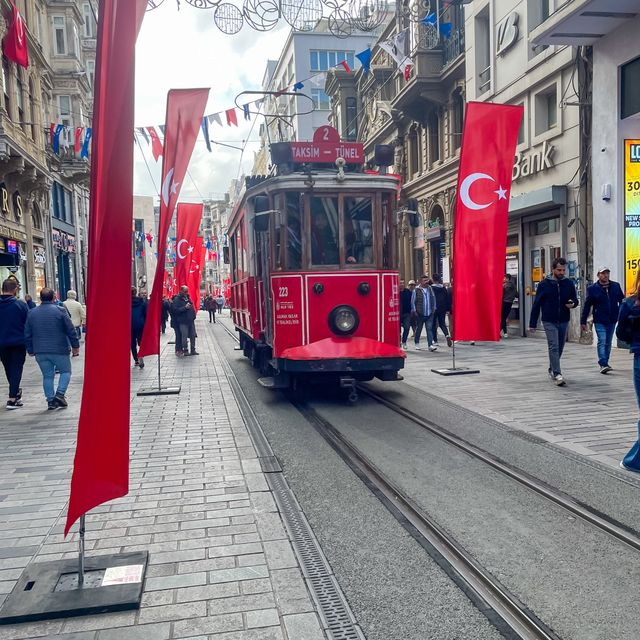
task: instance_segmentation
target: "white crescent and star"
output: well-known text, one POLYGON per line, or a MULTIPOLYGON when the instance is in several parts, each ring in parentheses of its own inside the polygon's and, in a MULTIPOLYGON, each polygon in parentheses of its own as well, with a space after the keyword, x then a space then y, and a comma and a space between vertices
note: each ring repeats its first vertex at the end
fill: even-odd
MULTIPOLYGON (((181 252, 181 247, 183 243, 188 245, 188 241, 186 239, 182 239, 176 243, 176 250, 177 256, 181 259, 186 259, 188 255, 183 255, 181 252)), ((189 245, 186 252, 190 254, 193 253, 194 247, 190 245, 189 245)))
MULTIPOLYGON (((468 175, 462 182, 460 188, 460 198, 465 207, 472 210, 481 210, 490 206, 494 202, 484 203, 476 203, 471 197, 469 192, 472 185, 479 180, 489 180, 493 182, 496 182, 494 178, 486 173, 476 172, 468 175)), ((498 195, 498 200, 507 199, 507 190, 500 185, 498 190, 493 191, 498 195)))
POLYGON ((177 188, 180 183, 176 183, 173 179, 174 172, 174 168, 171 168, 168 172, 163 183, 162 188, 162 198, 165 206, 169 206, 169 199, 171 194, 177 193, 177 188))

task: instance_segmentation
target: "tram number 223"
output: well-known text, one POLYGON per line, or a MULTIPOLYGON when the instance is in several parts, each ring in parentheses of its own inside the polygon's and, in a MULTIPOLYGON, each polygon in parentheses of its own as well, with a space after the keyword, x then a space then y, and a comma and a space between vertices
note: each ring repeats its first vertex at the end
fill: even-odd
POLYGON ((284 286, 280 286, 278 296, 281 298, 287 298, 289 295, 288 287, 284 286))

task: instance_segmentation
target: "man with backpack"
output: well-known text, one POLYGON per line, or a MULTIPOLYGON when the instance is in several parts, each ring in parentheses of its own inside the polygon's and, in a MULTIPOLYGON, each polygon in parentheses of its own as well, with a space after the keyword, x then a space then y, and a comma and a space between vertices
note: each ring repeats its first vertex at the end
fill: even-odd
POLYGON ((598 281, 587 288, 587 293, 581 315, 581 327, 583 331, 587 331, 587 319, 592 308, 593 310, 593 323, 597 336, 598 363, 602 374, 606 374, 612 370, 609 364, 613 336, 616 323, 618 319, 620 304, 624 299, 624 294, 619 283, 610 280, 610 267, 600 267, 597 273, 598 281))

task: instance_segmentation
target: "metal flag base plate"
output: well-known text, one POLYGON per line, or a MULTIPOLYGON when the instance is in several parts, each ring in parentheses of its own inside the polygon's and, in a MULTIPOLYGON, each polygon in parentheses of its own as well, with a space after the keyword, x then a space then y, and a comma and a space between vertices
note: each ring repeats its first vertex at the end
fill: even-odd
POLYGON ((148 559, 148 551, 86 557, 84 586, 78 589, 78 560, 74 559, 30 564, 23 572, 17 583, 0 610, 0 625, 46 620, 56 618, 87 615, 135 609, 139 609, 148 559))
POLYGON ((170 395, 175 395, 180 393, 182 387, 178 386, 176 387, 166 387, 154 388, 142 389, 136 393, 137 396, 147 396, 170 395))
POLYGON ((477 369, 472 369, 468 367, 453 367, 451 368, 435 369, 431 369, 431 371, 439 375, 448 376, 460 375, 473 374, 477 374, 481 371, 477 369))

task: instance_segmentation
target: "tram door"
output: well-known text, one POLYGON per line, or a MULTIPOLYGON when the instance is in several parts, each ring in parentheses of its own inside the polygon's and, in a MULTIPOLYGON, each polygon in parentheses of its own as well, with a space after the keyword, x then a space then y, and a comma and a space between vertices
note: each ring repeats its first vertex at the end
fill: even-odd
POLYGON ((268 344, 272 344, 273 339, 272 330, 272 312, 270 280, 270 233, 268 229, 266 231, 255 231, 256 261, 257 273, 256 284, 258 288, 258 298, 260 306, 259 314, 268 344))

